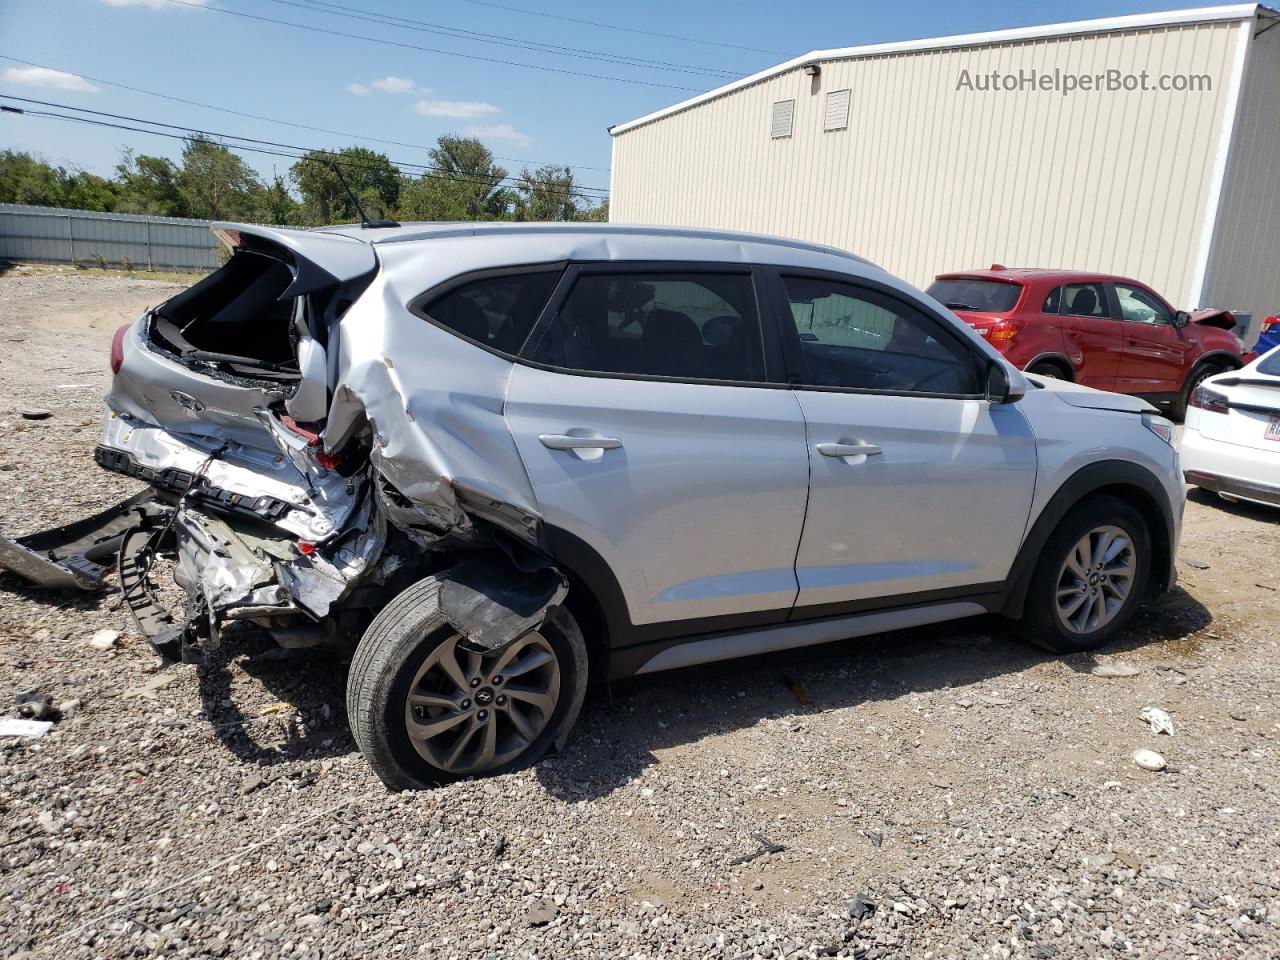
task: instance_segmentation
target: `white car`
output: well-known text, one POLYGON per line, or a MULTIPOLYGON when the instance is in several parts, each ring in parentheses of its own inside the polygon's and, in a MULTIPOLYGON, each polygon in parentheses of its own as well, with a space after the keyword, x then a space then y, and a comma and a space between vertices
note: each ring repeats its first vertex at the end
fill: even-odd
POLYGON ((1180 450, 1182 465, 1187 482, 1230 499, 1280 507, 1280 348, 1275 348, 1241 369, 1204 379, 1194 392, 1189 405, 1180 450))

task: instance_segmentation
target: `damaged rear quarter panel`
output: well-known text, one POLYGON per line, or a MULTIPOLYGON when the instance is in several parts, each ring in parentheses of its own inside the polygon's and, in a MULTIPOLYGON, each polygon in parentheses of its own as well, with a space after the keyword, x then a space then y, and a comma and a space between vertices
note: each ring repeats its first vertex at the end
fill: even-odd
POLYGON ((451 241, 427 245, 378 245, 384 266, 359 301, 343 317, 340 325, 337 388, 323 436, 326 448, 337 449, 367 421, 372 437, 372 462, 378 473, 440 526, 468 528, 471 513, 483 514, 527 541, 532 539, 540 510, 504 416, 504 398, 512 364, 412 314, 406 305, 424 291, 468 269, 447 255, 451 241))

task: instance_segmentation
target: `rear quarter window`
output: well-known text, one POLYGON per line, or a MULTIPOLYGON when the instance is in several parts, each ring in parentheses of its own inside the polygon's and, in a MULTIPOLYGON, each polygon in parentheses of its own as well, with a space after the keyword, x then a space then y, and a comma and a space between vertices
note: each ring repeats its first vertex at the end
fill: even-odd
POLYGON ((424 298, 413 308, 415 313, 478 344, 505 354, 515 355, 519 352, 559 281, 561 270, 556 269, 483 277, 455 286, 440 294, 424 298))

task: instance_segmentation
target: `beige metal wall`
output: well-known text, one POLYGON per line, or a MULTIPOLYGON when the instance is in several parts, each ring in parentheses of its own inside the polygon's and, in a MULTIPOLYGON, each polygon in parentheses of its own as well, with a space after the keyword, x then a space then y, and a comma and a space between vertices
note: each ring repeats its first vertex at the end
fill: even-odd
POLYGON ((612 221, 707 226, 778 234, 832 244, 861 254, 920 286, 942 271, 1001 264, 1115 271, 1148 280, 1181 307, 1190 291, 1232 65, 1238 23, 1224 22, 827 62, 812 80, 798 69, 616 135, 613 143, 612 221), (1151 74, 1202 73, 1212 77, 1211 92, 988 93, 956 90, 961 71, 1010 73, 1025 68, 1095 74, 1110 68, 1151 74), (852 90, 848 129, 823 132, 823 94, 846 87, 852 90), (771 104, 790 97, 797 100, 793 137, 777 140, 768 137, 771 104))
MULTIPOLYGON (((1252 314, 1252 329, 1255 333, 1263 316, 1280 313, 1280 24, 1251 40, 1230 153, 1203 296, 1203 303, 1252 314)), ((1272 20, 1249 25, 1254 34, 1272 20)))

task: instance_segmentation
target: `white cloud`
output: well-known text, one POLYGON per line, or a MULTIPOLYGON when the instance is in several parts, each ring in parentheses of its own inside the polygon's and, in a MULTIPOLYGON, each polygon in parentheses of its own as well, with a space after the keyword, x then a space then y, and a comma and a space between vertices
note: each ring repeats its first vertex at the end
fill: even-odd
POLYGON ((208 6, 208 0, 183 0, 182 4, 171 3, 166 0, 103 0, 109 5, 118 7, 139 6, 157 10, 180 9, 182 5, 193 6, 208 6))
POLYGON ((0 79, 6 82, 29 86, 46 87, 67 91, 90 93, 98 92, 99 88, 78 75, 59 70, 41 67, 15 67, 6 69, 0 79))
POLYGON ((368 86, 358 83, 352 83, 347 86, 346 89, 349 93, 359 96, 369 96, 371 92, 368 86))
POLYGON ((426 116, 469 118, 500 112, 498 107, 485 102, 430 100, 419 100, 416 104, 416 110, 418 114, 426 116))
POLYGON ((393 76, 389 76, 372 81, 370 85, 374 88, 386 93, 397 94, 425 94, 431 92, 427 89, 419 87, 412 79, 393 76))
POLYGON ((529 137, 509 124, 504 123, 486 126, 468 126, 464 131, 465 135, 490 140, 506 140, 523 146, 529 144, 529 137))

